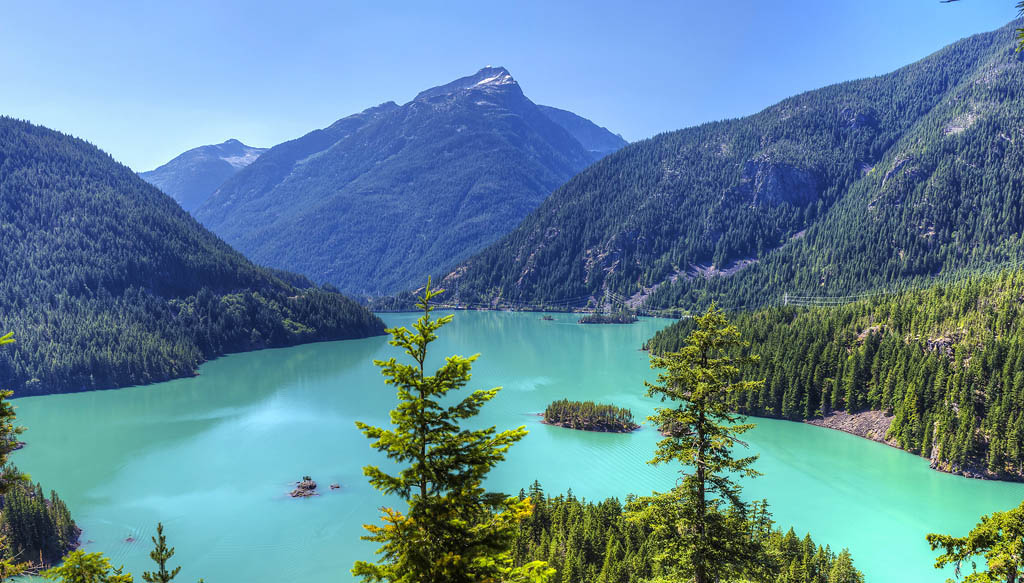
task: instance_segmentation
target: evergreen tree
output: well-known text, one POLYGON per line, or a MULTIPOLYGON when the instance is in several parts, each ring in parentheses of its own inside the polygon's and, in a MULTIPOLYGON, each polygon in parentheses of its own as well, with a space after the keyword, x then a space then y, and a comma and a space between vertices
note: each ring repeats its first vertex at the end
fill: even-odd
MULTIPOLYGON (((14 483, 22 481, 23 476, 15 471, 9 471, 8 464, 8 457, 17 447, 17 436, 24 428, 14 426, 15 416, 14 409, 8 399, 13 393, 9 391, 0 391, 0 473, 0 496, 7 494, 14 483)), ((0 583, 24 573, 28 565, 19 561, 12 549, 9 538, 5 533, 0 533, 0 552, 2 556, 0 560, 0 583)), ((10 332, 0 336, 0 346, 14 342, 14 334, 10 332)))
POLYGON ((131 574, 123 573, 123 567, 113 568, 109 560, 101 553, 92 553, 88 554, 79 550, 71 553, 66 557, 61 565, 45 571, 41 574, 44 578, 61 583, 133 583, 131 574))
POLYGON ((407 513, 383 507, 383 526, 366 525, 369 535, 362 538, 382 544, 377 552, 383 557, 375 564, 359 560, 351 573, 371 582, 436 583, 467 583, 479 581, 518 580, 544 581, 553 573, 544 563, 536 562, 513 569, 511 551, 517 524, 532 512, 529 500, 484 491, 482 484, 488 472, 503 459, 510 446, 526 436, 525 427, 498 433, 494 427, 475 430, 460 428, 460 422, 473 417, 500 389, 478 390, 453 405, 445 396, 468 385, 471 366, 478 356, 452 356, 432 375, 426 375, 429 344, 437 339, 436 331, 453 319, 451 315, 433 319, 431 301, 444 290, 432 290, 429 280, 417 307, 424 313, 413 326, 414 333, 403 327, 387 330, 392 336, 390 344, 404 350, 415 362, 408 364, 395 360, 375 361, 389 385, 396 387, 399 404, 391 413, 392 430, 376 427, 360 422, 355 423, 378 450, 403 467, 397 474, 390 474, 373 465, 363 468, 371 484, 384 494, 397 496, 408 503, 407 513))
POLYGON ((658 384, 646 383, 649 395, 673 402, 674 407, 659 407, 651 418, 666 436, 658 444, 652 464, 681 463, 684 467, 682 484, 663 496, 643 514, 648 517, 668 517, 673 524, 663 527, 673 540, 672 560, 678 560, 679 572, 699 583, 708 583, 751 566, 751 550, 746 546, 744 506, 739 497, 740 488, 730 475, 753 476, 759 475, 750 467, 757 457, 734 458, 731 451, 741 434, 752 428, 752 424, 738 424, 739 416, 732 413, 731 403, 734 396, 762 387, 763 381, 740 380, 740 366, 756 361, 756 357, 738 355, 739 351, 747 346, 736 327, 729 324, 722 311, 713 304, 705 315, 696 319, 696 327, 679 351, 651 357, 652 368, 665 369, 658 375, 658 384))
MULTIPOLYGON (((0 469, 6 469, 8 465, 8 460, 11 453, 17 449, 18 445, 17 436, 25 430, 15 425, 16 414, 13 406, 8 399, 13 395, 12 391, 0 390, 0 469)), ((14 482, 25 478, 20 474, 4 471, 0 476, 0 496, 6 493, 14 482)), ((14 343, 14 335, 10 332, 0 337, 0 346, 14 343)))
POLYGON ((964 537, 956 537, 940 534, 928 534, 927 539, 933 550, 942 550, 943 554, 936 559, 935 568, 942 568, 950 564, 954 565, 956 576, 960 576, 962 565, 969 560, 973 571, 963 580, 968 583, 994 583, 998 582, 1017 583, 1020 579, 1022 567, 1024 563, 1024 502, 1019 507, 1005 512, 996 512, 989 516, 982 516, 981 522, 964 537), (984 556, 988 568, 979 572, 974 557, 984 556))
POLYGON ((174 568, 168 572, 166 563, 175 554, 175 548, 167 546, 162 523, 158 523, 157 530, 157 536, 152 537, 155 548, 149 555, 158 566, 157 572, 144 572, 142 576, 143 580, 147 583, 170 583, 181 570, 180 566, 174 568))
POLYGON ((854 568, 850 553, 847 549, 843 549, 837 557, 829 573, 828 579, 829 583, 864 583, 864 578, 862 574, 854 568))

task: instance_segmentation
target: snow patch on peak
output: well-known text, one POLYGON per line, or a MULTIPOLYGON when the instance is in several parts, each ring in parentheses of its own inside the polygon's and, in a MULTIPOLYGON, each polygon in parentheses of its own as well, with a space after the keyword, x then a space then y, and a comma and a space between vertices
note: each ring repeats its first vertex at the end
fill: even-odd
POLYGON ((249 165, 257 159, 263 151, 261 150, 254 151, 250 151, 242 155, 222 157, 220 158, 235 168, 243 168, 249 165))
POLYGON ((502 70, 498 74, 481 80, 476 83, 474 87, 486 85, 502 85, 513 84, 516 82, 507 71, 502 70))

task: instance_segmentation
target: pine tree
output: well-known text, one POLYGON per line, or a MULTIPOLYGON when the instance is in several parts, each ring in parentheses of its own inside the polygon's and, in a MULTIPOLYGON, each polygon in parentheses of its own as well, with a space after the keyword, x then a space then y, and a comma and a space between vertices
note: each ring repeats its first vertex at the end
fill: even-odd
POLYGON ((740 367, 756 360, 738 353, 749 344, 742 340, 736 327, 729 324, 723 312, 713 304, 705 315, 696 319, 696 327, 679 351, 651 357, 651 367, 665 370, 659 374, 657 384, 647 383, 648 395, 673 402, 674 407, 659 407, 650 419, 662 430, 665 437, 658 444, 652 464, 679 463, 684 466, 682 484, 648 507, 647 518, 670 517, 676 524, 662 524, 663 531, 671 535, 677 556, 667 560, 677 561, 679 572, 697 583, 708 583, 744 569, 752 551, 745 533, 744 506, 739 497, 740 487, 730 476, 735 475, 754 477, 759 474, 750 467, 757 457, 734 458, 731 452, 741 434, 752 428, 752 424, 739 424, 740 417, 731 411, 734 397, 762 387, 763 381, 740 381, 740 367))
POLYGON ((933 550, 944 550, 943 554, 936 559, 935 568, 941 568, 953 564, 958 577, 965 562, 969 561, 973 571, 964 579, 965 583, 994 583, 998 582, 1017 583, 1021 576, 1021 567, 1024 563, 1024 502, 1019 507, 1005 512, 996 512, 989 516, 982 516, 981 521, 964 537, 956 537, 940 534, 928 534, 926 538, 933 550), (979 572, 974 557, 984 556, 988 568, 979 572))
MULTIPOLYGON (((8 399, 13 395, 13 391, 0 390, 0 469, 7 467, 9 456, 18 446, 18 435, 23 432, 24 428, 15 425, 16 414, 13 406, 8 399)), ((20 481, 24 479, 24 475, 5 472, 0 476, 0 495, 5 494, 11 486, 14 481, 20 481)), ((14 342, 13 332, 0 336, 0 346, 14 342)))
POLYGON ((508 448, 526 435, 525 427, 498 433, 494 427, 475 430, 460 428, 460 422, 473 417, 500 389, 477 390, 453 405, 445 396, 469 384, 471 366, 478 356, 451 356, 432 376, 425 373, 429 344, 437 339, 437 331, 453 319, 451 315, 433 319, 431 301, 443 291, 431 289, 430 279, 417 307, 424 313, 413 326, 414 333, 403 327, 390 329, 391 345, 402 348, 414 364, 399 363, 395 358, 376 362, 388 384, 396 387, 399 404, 391 413, 392 430, 376 427, 360 422, 356 423, 377 449, 404 468, 392 475, 373 465, 363 469, 371 484, 384 494, 400 497, 408 503, 407 513, 382 507, 384 525, 365 525, 370 534, 362 538, 382 544, 377 552, 383 557, 375 564, 359 560, 351 573, 370 582, 434 583, 468 583, 480 581, 545 581, 554 571, 537 561, 519 568, 512 568, 511 550, 518 523, 531 513, 531 501, 484 491, 482 484, 488 472, 505 457, 508 448))
MULTIPOLYGON (((10 471, 8 464, 9 455, 15 450, 18 444, 17 437, 25 428, 15 426, 15 411, 8 399, 14 392, 0 390, 0 496, 7 494, 15 483, 24 481, 24 476, 16 471, 10 471)), ((0 561, 0 583, 24 573, 29 564, 20 563, 12 551, 10 541, 6 535, 0 535, 0 551, 3 557, 0 561)), ((0 337, 0 346, 14 342, 13 333, 7 333, 0 337)))
POLYGON ((158 523, 157 530, 157 536, 152 537, 155 548, 150 554, 151 559, 159 566, 156 572, 144 572, 141 576, 146 583, 170 583, 181 570, 180 566, 174 568, 168 572, 166 563, 175 554, 175 548, 167 546, 162 523, 158 523))
POLYGON ((850 553, 847 549, 843 549, 837 557, 829 573, 828 579, 829 583, 864 583, 864 578, 862 573, 854 568, 850 553))
POLYGON ((123 573, 123 567, 113 568, 108 558, 104 557, 102 553, 92 553, 88 554, 79 550, 68 554, 61 565, 44 571, 41 575, 45 578, 62 583, 133 583, 132 575, 123 573))

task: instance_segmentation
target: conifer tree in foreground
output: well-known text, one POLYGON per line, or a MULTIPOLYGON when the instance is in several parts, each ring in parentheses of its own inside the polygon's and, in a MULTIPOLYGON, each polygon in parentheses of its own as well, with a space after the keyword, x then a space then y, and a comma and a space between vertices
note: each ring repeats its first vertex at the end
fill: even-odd
MULTIPOLYGON (((0 390, 0 496, 7 494, 14 482, 25 479, 22 474, 8 471, 9 455, 17 448, 18 442, 17 436, 25 429, 15 425, 16 414, 13 407, 10 403, 9 399, 13 392, 0 390)), ((0 582, 23 574, 27 568, 29 564, 20 562, 18 557, 12 556, 10 541, 4 536, 0 535, 0 551, 3 557, 0 561, 0 582)), ((0 336, 0 346, 14 342, 13 332, 0 336)))
POLYGON ((967 583, 1018 583, 1024 570, 1024 502, 1018 508, 981 517, 981 522, 964 537, 957 537, 939 534, 928 534, 927 539, 933 551, 941 549, 945 552, 936 559, 935 568, 942 568, 950 564, 954 565, 956 577, 960 577, 962 565, 969 560, 973 571, 963 580, 967 583), (978 572, 976 557, 984 556, 988 568, 978 572))
POLYGON ((175 554, 175 548, 167 546, 162 523, 158 523, 157 530, 157 536, 153 537, 154 549, 150 554, 151 559, 159 566, 156 572, 144 572, 142 576, 143 580, 147 583, 170 583, 181 570, 180 566, 175 567, 170 571, 167 570, 167 561, 175 554))
POLYGON ((696 327, 678 352, 650 356, 652 368, 663 369, 655 383, 646 383, 649 396, 672 402, 674 407, 659 407, 650 419, 666 435, 658 444, 652 464, 679 463, 683 465, 681 483, 669 492, 649 499, 637 517, 657 525, 667 543, 659 560, 668 571, 696 583, 708 583, 747 573, 754 570, 761 554, 746 531, 745 507, 739 496, 741 487, 729 476, 736 475, 751 477, 759 474, 750 467, 757 457, 734 458, 731 450, 739 441, 738 436, 752 428, 753 424, 739 424, 740 416, 733 413, 730 406, 732 396, 761 387, 763 381, 740 380, 740 367, 757 359, 738 355, 746 345, 736 327, 729 324, 723 312, 713 304, 704 316, 696 318, 696 327))
POLYGON ((351 572, 365 581, 415 583, 460 583, 510 581, 546 581, 553 572, 545 563, 535 562, 513 569, 510 551, 518 522, 531 513, 531 501, 484 491, 482 484, 487 473, 504 458, 509 447, 527 435, 524 427, 498 433, 494 427, 472 430, 460 427, 460 422, 472 418, 500 389, 477 390, 455 404, 444 397, 452 391, 464 388, 470 380, 470 367, 477 357, 450 356, 432 376, 425 372, 429 344, 437 339, 436 331, 453 319, 451 315, 433 319, 431 301, 444 290, 431 290, 430 279, 417 305, 423 313, 410 331, 404 327, 388 329, 392 337, 390 344, 404 350, 414 363, 400 363, 395 358, 376 362, 388 384, 395 387, 399 403, 390 415, 393 429, 385 429, 359 422, 355 423, 378 449, 403 469, 392 475, 373 465, 363 469, 371 484, 384 494, 396 496, 408 502, 406 513, 388 507, 382 508, 383 525, 364 525, 370 534, 363 539, 380 543, 378 563, 357 562, 351 572))
POLYGON ((79 550, 66 555, 62 564, 43 572, 41 575, 45 578, 62 583, 134 583, 131 574, 123 573, 123 567, 114 568, 108 558, 104 557, 102 553, 89 553, 79 550))
MULTIPOLYGON (((9 456, 18 448, 18 435, 23 432, 24 428, 15 425, 16 414, 13 406, 8 399, 13 395, 13 391, 5 390, 0 390, 0 470, 8 467, 9 456)), ((11 475, 5 472, 0 478, 0 495, 5 494, 14 481, 25 479, 23 475, 11 475)), ((0 346, 14 342, 13 332, 0 336, 0 346)))

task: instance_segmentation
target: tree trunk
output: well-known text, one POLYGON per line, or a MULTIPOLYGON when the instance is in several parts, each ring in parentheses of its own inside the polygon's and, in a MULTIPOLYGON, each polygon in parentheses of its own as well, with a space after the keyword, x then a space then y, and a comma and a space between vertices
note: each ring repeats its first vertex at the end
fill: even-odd
POLYGON ((707 578, 704 554, 706 547, 706 510, 705 471, 704 463, 706 456, 705 417, 702 410, 698 415, 697 436, 697 444, 696 475, 698 488, 696 522, 698 537, 698 545, 695 564, 695 583, 707 583, 707 578))

